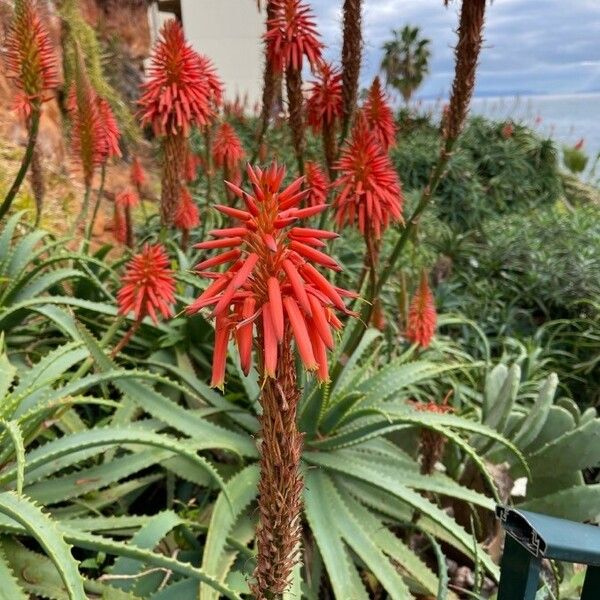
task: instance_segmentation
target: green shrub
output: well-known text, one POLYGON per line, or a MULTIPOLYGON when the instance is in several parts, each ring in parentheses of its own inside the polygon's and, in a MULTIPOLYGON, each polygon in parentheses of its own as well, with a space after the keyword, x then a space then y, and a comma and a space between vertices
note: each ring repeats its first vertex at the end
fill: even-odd
MULTIPOLYGON (((556 151, 553 141, 541 138, 526 127, 514 124, 511 136, 505 137, 502 133, 505 124, 477 117, 471 119, 450 161, 446 175, 438 187, 436 209, 441 218, 455 227, 466 229, 478 228, 484 219, 517 211, 523 212, 539 206, 551 204, 558 199, 562 191, 556 151)), ((429 125, 416 126, 412 121, 392 154, 393 159, 406 191, 420 189, 426 185, 439 151, 440 134, 429 125)))

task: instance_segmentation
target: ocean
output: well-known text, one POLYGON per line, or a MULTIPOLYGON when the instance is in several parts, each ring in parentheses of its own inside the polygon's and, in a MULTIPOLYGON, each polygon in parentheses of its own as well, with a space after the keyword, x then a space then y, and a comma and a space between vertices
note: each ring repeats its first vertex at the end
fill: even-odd
MULTIPOLYGON (((590 167, 600 151, 600 93, 590 93, 588 94, 486 97, 473 98, 471 113, 499 120, 510 119, 526 125, 555 140, 559 149, 564 145, 574 146, 579 140, 584 139, 583 149, 590 157, 590 167)), ((419 104, 424 108, 437 113, 442 105, 440 101, 424 101, 419 104)))

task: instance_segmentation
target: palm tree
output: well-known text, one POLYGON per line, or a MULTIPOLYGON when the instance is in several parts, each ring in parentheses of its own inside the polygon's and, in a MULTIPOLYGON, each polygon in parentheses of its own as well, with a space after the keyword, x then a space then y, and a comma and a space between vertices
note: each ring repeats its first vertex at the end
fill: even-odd
POLYGON ((429 72, 430 40, 425 38, 420 38, 420 27, 412 27, 408 25, 401 29, 392 30, 393 39, 387 42, 383 46, 384 55, 380 67, 385 76, 387 86, 398 90, 407 105, 413 94, 421 84, 425 76, 429 72))

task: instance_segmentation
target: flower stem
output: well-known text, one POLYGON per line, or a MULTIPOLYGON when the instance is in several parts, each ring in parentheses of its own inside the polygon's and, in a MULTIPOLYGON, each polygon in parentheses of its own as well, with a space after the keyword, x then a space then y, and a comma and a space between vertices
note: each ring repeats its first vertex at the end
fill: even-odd
POLYGON ((255 581, 252 590, 257 600, 279 600, 289 585, 292 570, 297 561, 301 531, 301 514, 303 482, 300 470, 300 463, 302 448, 302 435, 297 429, 296 414, 300 393, 297 383, 294 358, 291 347, 291 336, 288 330, 282 345, 282 354, 279 361, 275 378, 265 378, 260 399, 263 410, 261 418, 261 476, 259 484, 259 524, 257 532, 257 565, 254 573, 255 581))
POLYGON ((31 162, 38 134, 41 112, 39 105, 34 107, 30 119, 29 134, 27 146, 18 172, 0 208, 0 220, 4 217, 9 210, 19 190, 31 162))
POLYGON ((106 171, 106 165, 105 162, 102 166, 101 171, 100 183, 95 204, 90 222, 87 229, 86 238, 88 242, 91 238, 93 231, 94 226, 100 206, 104 190, 105 179, 106 171))
POLYGON ((133 248, 134 244, 133 224, 132 221, 131 206, 125 206, 125 210, 126 234, 126 243, 129 248, 133 248))
POLYGON ((212 153, 211 149, 212 147, 212 140, 210 125, 204 126, 205 154, 206 167, 207 183, 207 200, 209 203, 212 201, 213 181, 213 176, 212 153))
POLYGON ((73 236, 80 224, 85 222, 87 215, 89 207, 89 203, 91 192, 91 184, 86 184, 81 210, 78 216, 73 222, 69 231, 69 236, 73 236))
POLYGON ((112 351, 110 356, 113 360, 128 343, 139 328, 141 324, 141 319, 137 319, 132 325, 112 351))

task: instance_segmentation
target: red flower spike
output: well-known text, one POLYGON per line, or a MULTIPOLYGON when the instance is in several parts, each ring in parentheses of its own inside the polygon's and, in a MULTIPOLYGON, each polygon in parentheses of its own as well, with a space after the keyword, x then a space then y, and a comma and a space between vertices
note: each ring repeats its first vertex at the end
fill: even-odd
POLYGON ((315 133, 322 131, 325 127, 334 127, 343 114, 342 85, 342 76, 340 71, 332 65, 328 63, 321 63, 317 71, 317 79, 311 82, 311 86, 306 104, 307 117, 307 121, 315 133))
POLYGON ((309 192, 305 197, 306 204, 309 206, 314 206, 324 204, 327 198, 327 192, 329 185, 329 179, 325 173, 318 164, 312 161, 307 161, 305 164, 305 187, 309 192))
POLYGON ((161 30, 160 37, 154 51, 148 80, 142 86, 142 94, 139 101, 141 108, 141 120, 143 125, 150 124, 157 135, 187 133, 192 125, 203 126, 209 123, 215 115, 211 102, 214 97, 214 91, 211 87, 202 57, 186 42, 182 27, 175 19, 166 22, 161 30))
POLYGON ((175 284, 174 275, 169 265, 169 257, 161 244, 151 245, 146 244, 140 253, 135 255, 127 264, 126 272, 122 279, 123 284, 117 295, 119 314, 126 315, 133 311, 136 322, 142 321, 148 315, 156 323, 158 322, 157 311, 165 318, 172 317, 172 306, 175 301, 175 284))
POLYGON ((125 218, 123 214, 122 209, 115 203, 114 207, 113 220, 113 231, 115 239, 118 243, 125 244, 127 240, 127 228, 125 218))
POLYGON ((7 76, 14 80, 18 88, 18 95, 15 101, 15 106, 19 113, 26 117, 30 115, 34 104, 39 104, 52 98, 52 93, 59 85, 56 55, 47 30, 43 23, 44 19, 39 7, 37 0, 16 0, 14 7, 14 17, 8 33, 5 45, 8 72, 7 76))
POLYGON ((192 182, 196 181, 198 168, 201 164, 201 159, 189 149, 186 154, 184 169, 183 173, 184 177, 187 182, 192 182))
POLYGON ((407 329, 405 335, 408 340, 419 345, 424 348, 428 347, 434 335, 436 327, 437 317, 433 295, 430 289, 428 282, 427 274, 424 271, 421 275, 419 286, 410 303, 407 329))
POLYGON ((109 103, 101 97, 97 97, 99 125, 101 133, 102 154, 104 162, 110 158, 122 156, 119 146, 119 142, 121 135, 116 119, 109 103))
POLYGON ((72 130, 72 150, 74 158, 82 169, 86 186, 90 186, 96 167, 104 162, 106 158, 106 135, 100 117, 97 94, 91 85, 84 70, 84 65, 77 65, 75 84, 71 89, 67 101, 67 105, 73 125, 72 130))
POLYGON ((130 172, 130 181, 133 186, 139 189, 145 184, 147 179, 147 175, 141 164, 139 157, 135 156, 132 161, 130 172))
POLYGON ((303 67, 303 60, 305 56, 314 71, 320 63, 323 45, 320 41, 311 7, 300 0, 273 0, 275 7, 275 16, 267 22, 267 32, 264 37, 267 45, 267 57, 275 71, 280 72, 290 67, 297 71, 301 71, 303 67))
POLYGON ((126 189, 118 194, 115 199, 116 204, 121 207, 126 208, 124 207, 132 208, 138 205, 139 201, 139 198, 136 192, 130 189, 126 189))
POLYGON ((396 127, 393 113, 388 103, 386 95, 381 86, 379 77, 375 77, 363 107, 363 111, 366 117, 369 127, 374 130, 379 141, 384 150, 387 151, 396 144, 396 127))
MULTIPOLYGON (((301 200, 301 178, 282 190, 285 171, 275 164, 264 170, 249 167, 248 178, 252 187, 252 193, 233 187, 229 188, 244 200, 249 211, 218 209, 239 220, 235 227, 211 231, 212 240, 198 244, 201 249, 221 247, 226 251, 206 259, 197 266, 199 270, 224 264, 229 265, 224 272, 213 272, 206 274, 214 280, 201 296, 186 309, 190 315, 208 306, 220 322, 228 324, 228 336, 234 338, 239 348, 242 367, 245 371, 252 362, 251 352, 259 352, 255 364, 261 365, 263 376, 274 376, 277 369, 277 358, 286 354, 278 347, 293 338, 306 370, 317 371, 318 378, 327 377, 326 348, 333 346, 332 328, 341 328, 341 323, 333 314, 333 309, 348 313, 340 294, 310 263, 315 259, 328 268, 340 268, 330 257, 306 244, 306 240, 317 241, 332 239, 337 234, 312 228, 290 227, 289 221, 296 224, 302 210, 295 207, 301 200), (309 329, 315 329, 318 341, 311 339, 309 329)), ((223 366, 216 347, 213 364, 216 374, 212 379, 219 384, 223 366)))
POLYGON ((184 230, 191 230, 198 226, 200 222, 199 210, 190 193, 187 188, 182 188, 180 198, 180 202, 175 215, 174 222, 175 227, 184 230))
POLYGON ((370 234, 378 240, 391 222, 402 221, 402 212, 403 198, 401 185, 396 172, 389 158, 382 148, 375 135, 369 128, 364 114, 360 114, 353 129, 351 138, 346 144, 335 167, 341 176, 331 185, 339 190, 335 203, 337 224, 340 228, 347 224, 353 227, 357 222, 359 230, 364 235, 370 234))
POLYGON ((217 168, 226 168, 233 172, 239 167, 240 162, 244 159, 245 153, 242 144, 233 127, 228 122, 223 122, 218 128, 214 139, 212 153, 214 163, 217 168))

